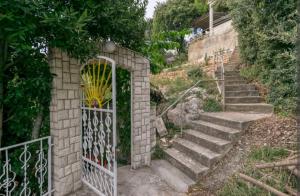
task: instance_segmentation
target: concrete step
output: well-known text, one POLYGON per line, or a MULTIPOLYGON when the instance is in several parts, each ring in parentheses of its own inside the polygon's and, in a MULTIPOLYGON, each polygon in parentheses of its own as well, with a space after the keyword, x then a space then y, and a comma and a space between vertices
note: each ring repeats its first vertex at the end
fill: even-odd
POLYGON ((256 90, 255 86, 250 84, 243 84, 239 85, 225 85, 225 91, 239 91, 252 90, 256 90))
POLYGON ((225 76, 225 81, 239 80, 246 80, 240 76, 225 76))
POLYGON ((235 129, 228 127, 222 126, 217 124, 204 121, 200 120, 196 120, 188 122, 189 126, 190 127, 195 130, 205 134, 220 138, 234 142, 239 138, 242 133, 240 130, 235 129))
POLYGON ((243 130, 246 128, 247 124, 247 123, 242 120, 239 120, 239 119, 232 116, 231 116, 225 112, 221 113, 215 113, 211 112, 213 113, 201 113, 199 114, 199 118, 200 120, 212 123, 223 126, 231 128, 238 130, 243 130))
POLYGON ((232 70, 234 71, 225 71, 224 75, 227 76, 240 76, 239 71, 232 70))
POLYGON ((200 178, 199 177, 204 175, 208 173, 209 168, 203 165, 194 159, 182 152, 174 148, 169 148, 164 150, 166 158, 169 162, 188 176, 192 179, 196 181, 200 178))
POLYGON ((196 182, 193 180, 180 170, 165 160, 152 160, 151 163, 151 169, 163 180, 171 187, 178 192, 183 193, 189 192, 189 188, 193 186, 196 182))
POLYGON ((203 165, 210 168, 212 166, 221 158, 221 154, 214 152, 209 149, 190 141, 184 139, 178 138, 177 139, 173 141, 173 147, 186 155, 191 157, 196 160, 203 165))
POLYGON ((273 113, 273 106, 269 104, 263 103, 240 103, 238 104, 227 104, 225 105, 225 109, 226 111, 241 112, 260 113, 273 113))
POLYGON ((195 130, 189 129, 183 131, 183 138, 187 140, 195 143, 211 150, 215 152, 222 153, 224 153, 228 151, 232 145, 232 143, 231 142, 220 138, 214 137, 210 135, 205 134, 195 130))
MULTIPOLYGON (((229 71, 225 70, 224 76, 227 77, 240 77, 240 75, 238 71, 234 70, 227 70, 229 71)), ((219 75, 220 77, 221 73, 221 71, 219 68, 216 72, 215 70, 215 75, 219 75)))
POLYGON ((260 103, 264 101, 264 99, 262 97, 258 96, 244 96, 240 97, 225 97, 225 101, 227 104, 232 103, 260 103))
POLYGON ((225 85, 235 85, 246 84, 248 83, 244 80, 226 80, 225 78, 225 85))
POLYGON ((226 98, 227 97, 235 97, 250 96, 259 96, 259 92, 256 90, 243 90, 241 91, 225 91, 226 98))

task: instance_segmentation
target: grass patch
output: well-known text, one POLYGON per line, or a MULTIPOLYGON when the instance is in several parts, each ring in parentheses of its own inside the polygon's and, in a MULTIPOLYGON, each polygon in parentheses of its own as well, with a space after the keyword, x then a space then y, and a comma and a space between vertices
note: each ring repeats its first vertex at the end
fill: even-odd
POLYGON ((222 111, 222 107, 220 103, 215 99, 211 98, 209 98, 205 100, 203 106, 204 113, 205 112, 217 112, 222 111))
POLYGON ((153 150, 153 152, 151 156, 151 159, 155 160, 156 159, 163 159, 165 155, 163 149, 157 144, 156 144, 153 150))
POLYGON ((289 151, 283 148, 275 148, 267 147, 268 146, 257 149, 254 149, 250 154, 250 159, 254 161, 261 161, 270 162, 280 160, 287 157, 289 155, 289 151))
MULTIPOLYGON (((287 185, 295 189, 300 185, 295 176, 291 174, 289 170, 283 168, 275 169, 269 168, 263 169, 259 169, 255 168, 255 164, 263 162, 270 162, 283 160, 289 156, 289 151, 285 149, 281 148, 261 147, 262 148, 253 149, 249 154, 247 158, 241 171, 240 172, 252 177, 282 192, 286 193, 285 186, 287 185)), ((220 189, 217 193, 218 196, 228 196, 226 195, 235 196, 257 196, 255 195, 264 196, 268 196, 272 195, 265 190, 243 180, 236 176, 234 176, 228 180, 221 190, 220 189)))
POLYGON ((165 136, 169 139, 170 139, 174 137, 174 136, 179 134, 181 133, 180 131, 180 127, 175 126, 174 124, 168 121, 163 121, 166 122, 165 125, 168 131, 168 134, 165 136))

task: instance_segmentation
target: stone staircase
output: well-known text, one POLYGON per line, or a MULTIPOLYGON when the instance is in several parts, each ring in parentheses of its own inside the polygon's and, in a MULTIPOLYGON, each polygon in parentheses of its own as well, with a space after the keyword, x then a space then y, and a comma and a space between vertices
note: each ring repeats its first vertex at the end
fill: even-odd
POLYGON ((251 84, 247 84, 246 80, 245 80, 240 76, 238 71, 234 70, 227 71, 225 68, 225 110, 228 111, 242 112, 253 113, 272 113, 273 111, 273 106, 269 104, 264 103, 264 99, 260 96, 258 91, 255 86, 256 85, 251 84))
MULTIPOLYGON (((179 170, 176 172, 181 174, 180 176, 186 175, 186 177, 181 179, 191 178, 190 180, 186 180, 181 183, 186 183, 187 188, 211 171, 214 167, 230 150, 244 132, 250 122, 269 116, 273 111, 272 105, 266 104, 253 84, 249 84, 241 77, 236 69, 238 63, 238 50, 235 50, 229 63, 225 65, 225 108, 226 112, 206 113, 201 113, 196 117, 188 118, 186 128, 183 132, 182 137, 175 139, 171 147, 164 150, 165 154, 165 158, 169 161, 170 165, 168 166, 170 171, 174 171, 174 167, 179 170)), ((164 180, 168 182, 168 178, 164 180)))
POLYGON ((171 148, 165 149, 165 157, 169 162, 193 180, 196 181, 202 176, 206 175, 214 165, 222 159, 243 133, 248 124, 253 121, 268 116, 265 114, 249 114, 233 112, 219 112, 215 113, 201 113, 197 118, 188 120, 188 128, 183 131, 182 137, 175 139, 171 148))

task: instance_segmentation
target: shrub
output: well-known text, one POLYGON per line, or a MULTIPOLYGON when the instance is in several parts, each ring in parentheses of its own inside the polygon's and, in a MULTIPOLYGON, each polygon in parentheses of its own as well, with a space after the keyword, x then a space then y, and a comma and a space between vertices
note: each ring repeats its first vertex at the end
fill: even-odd
POLYGON ((191 69, 187 72, 187 74, 191 79, 196 81, 202 78, 204 74, 203 75, 203 71, 200 67, 196 67, 195 69, 195 67, 191 69))
POLYGON ((275 112, 287 115, 291 113, 295 110, 296 104, 296 60, 295 56, 296 52, 297 19, 298 15, 296 9, 296 0, 261 1, 255 0, 233 0, 228 1, 234 26, 238 33, 239 45, 242 59, 248 64, 256 66, 246 67, 242 72, 243 75, 259 81, 267 87, 269 91, 267 101, 275 106, 275 112))
POLYGON ((203 106, 203 110, 206 112, 218 112, 222 110, 221 104, 215 99, 211 98, 209 98, 205 100, 203 106))

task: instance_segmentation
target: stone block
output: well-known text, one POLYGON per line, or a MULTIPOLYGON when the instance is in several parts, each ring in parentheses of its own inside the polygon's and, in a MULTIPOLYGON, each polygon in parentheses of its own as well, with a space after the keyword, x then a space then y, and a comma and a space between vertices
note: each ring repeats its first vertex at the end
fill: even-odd
POLYGON ((67 165, 64 169, 65 173, 66 176, 70 174, 71 174, 72 170, 72 169, 71 165, 67 165))
POLYGON ((67 100, 64 100, 64 104, 65 108, 64 106, 65 109, 70 109, 71 105, 71 101, 69 99, 65 99, 67 100))
MULTIPOLYGON (((76 153, 71 153, 73 154, 68 155, 68 163, 69 165, 75 163, 76 161, 76 153)), ((72 167, 72 172, 73 170, 73 165, 72 167)))
POLYGON ((164 123, 162 118, 161 117, 157 117, 155 121, 154 122, 154 126, 156 129, 156 130, 160 137, 162 137, 166 135, 167 134, 167 130, 164 123))
POLYGON ((74 99, 75 97, 75 91, 73 90, 68 90, 68 99, 74 99))
POLYGON ((56 91, 57 93, 57 99, 67 99, 68 97, 68 91, 64 90, 58 90, 56 91))

